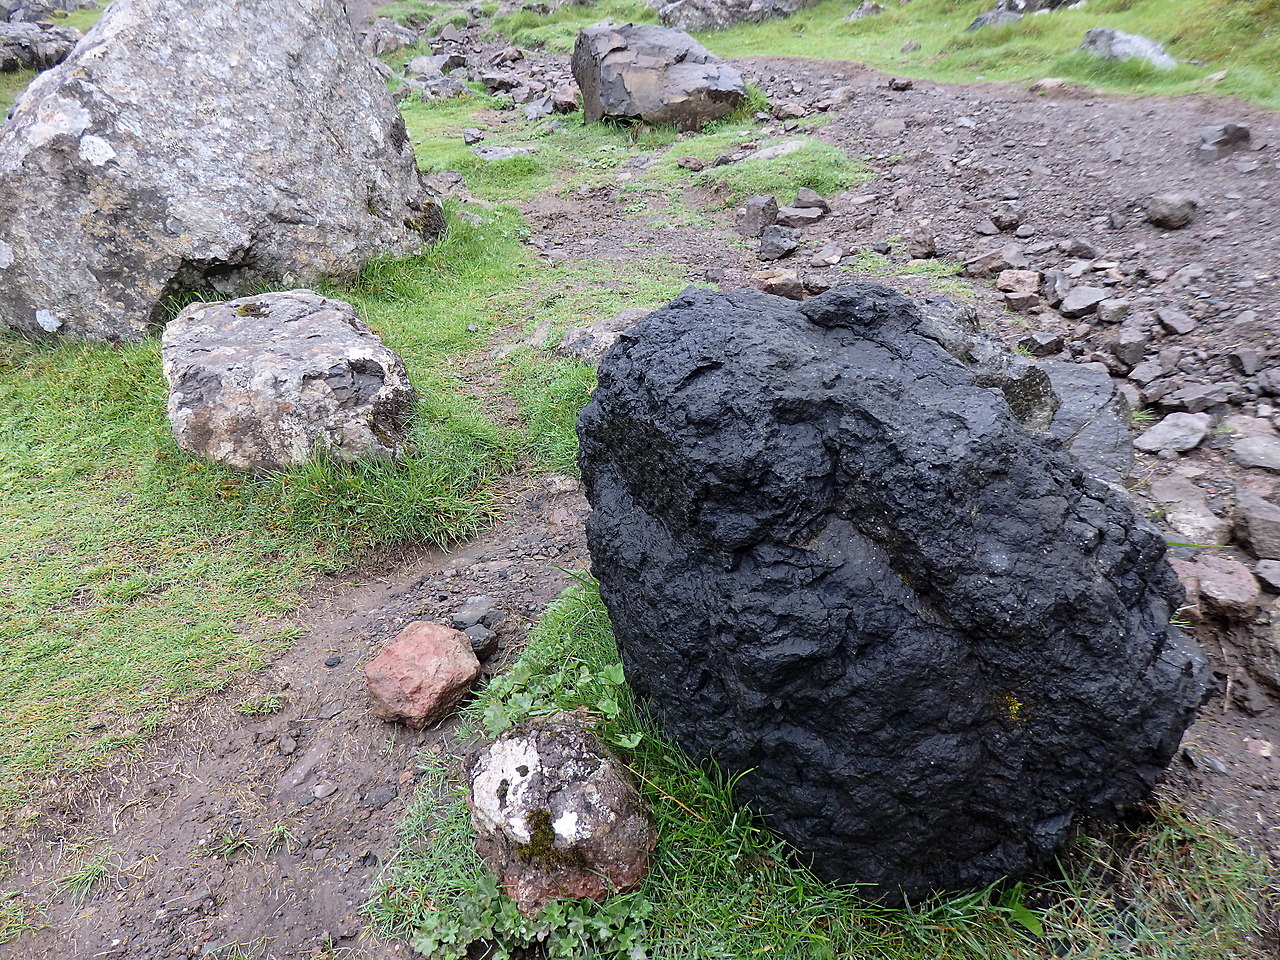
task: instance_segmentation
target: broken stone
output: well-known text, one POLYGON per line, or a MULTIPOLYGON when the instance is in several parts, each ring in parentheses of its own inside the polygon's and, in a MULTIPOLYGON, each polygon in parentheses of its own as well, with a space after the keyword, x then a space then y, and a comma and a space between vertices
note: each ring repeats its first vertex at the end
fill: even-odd
POLYGON ((1118 298, 1108 298, 1098 303, 1096 313, 1098 320, 1104 323, 1119 323, 1127 317, 1130 306, 1130 301, 1118 298))
POLYGON ((795 208, 815 208, 825 214, 830 212, 831 208, 827 200, 815 191, 806 187, 799 187, 791 206, 795 208))
POLYGON ((1247 436, 1232 443, 1231 452, 1237 462, 1246 467, 1254 467, 1280 473, 1280 439, 1273 436, 1247 436))
POLYGON ((480 664, 473 650, 471 640, 465 633, 436 623, 417 621, 409 624, 364 668, 374 715, 386 720, 402 721, 415 728, 429 726, 443 719, 468 693, 480 675, 480 664))
POLYGON ((1180 335, 1184 335, 1193 331, 1196 326, 1196 321, 1182 312, 1172 307, 1162 307, 1157 312, 1157 318, 1164 329, 1170 333, 1180 335))
POLYGON ((168 415, 177 443, 184 451, 237 469, 264 472, 305 463, 319 451, 345 463, 368 457, 398 458, 407 442, 415 395, 402 362, 357 315, 353 307, 304 289, 213 304, 192 303, 167 325, 162 342, 163 371, 169 386, 168 415))
POLYGON ((775 196, 758 195, 750 198, 735 213, 735 231, 744 237, 761 237, 765 229, 777 222, 779 208, 775 196))
POLYGON ((800 241, 799 232, 777 224, 766 226, 762 233, 761 243, 756 256, 763 261, 771 261, 781 259, 789 255, 797 249, 800 241))
POLYGON ((647 872, 649 859, 658 839, 648 811, 624 767, 594 736, 588 718, 578 713, 562 712, 510 730, 472 756, 467 762, 468 804, 476 834, 476 850, 524 916, 534 917, 553 900, 597 900, 637 889, 647 872))
POLYGON ((606 21, 581 31, 573 48, 572 71, 582 94, 585 123, 594 123, 606 117, 637 118, 649 123, 670 123, 682 130, 697 130, 706 122, 728 116, 746 96, 746 87, 738 70, 720 60, 683 32, 646 24, 616 24, 606 21))
POLYGON ((1078 319, 1095 312, 1097 305, 1108 297, 1108 291, 1104 288, 1081 286, 1071 288, 1063 299, 1058 309, 1067 319, 1078 319))
POLYGON ((1247 127, 1233 122, 1204 127, 1201 131, 1196 151, 1197 158, 1206 162, 1215 160, 1227 153, 1248 143, 1250 139, 1250 132, 1247 127))
POLYGON ((1040 286, 1040 275, 1037 271, 1027 270, 1005 270, 1000 272, 996 280, 996 288, 1001 291, 1016 293, 1036 293, 1040 286))
POLYGON ((776 223, 785 227, 800 228, 817 222, 824 216, 823 211, 815 207, 802 207, 789 206, 781 208, 777 211, 776 223))
POLYGON ((1257 612, 1261 596, 1257 580, 1246 566, 1238 561, 1208 554, 1202 554, 1195 560, 1195 573, 1199 583, 1201 596, 1206 612, 1231 620, 1247 620, 1257 612))
POLYGON ((649 315, 650 311, 640 308, 625 308, 613 316, 571 329, 564 334, 556 348, 556 352, 563 356, 571 357, 588 364, 597 364, 608 348, 614 345, 625 331, 649 315))
POLYGON ((1239 542, 1256 557, 1268 560, 1280 560, 1280 506, 1243 489, 1236 489, 1236 531, 1239 542))
POLYGON ((1171 450, 1181 453, 1195 448, 1205 439, 1212 424, 1212 418, 1206 414, 1171 413, 1134 440, 1135 448, 1147 452, 1158 452, 1164 450, 1171 450))

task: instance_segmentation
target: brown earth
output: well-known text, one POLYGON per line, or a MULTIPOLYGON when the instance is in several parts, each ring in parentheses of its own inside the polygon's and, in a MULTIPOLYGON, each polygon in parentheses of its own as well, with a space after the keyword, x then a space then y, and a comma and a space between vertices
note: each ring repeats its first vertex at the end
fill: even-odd
MULTIPOLYGON (((296 617, 304 635, 269 668, 183 714, 136 759, 51 788, 31 806, 35 825, 5 830, 14 868, 3 886, 10 903, 48 902, 32 931, 0 946, 0 960, 84 957, 169 958, 228 953, 238 943, 249 957, 408 956, 406 944, 380 942, 364 929, 360 911, 396 848, 396 826, 414 792, 421 757, 441 750, 449 730, 409 731, 369 716, 360 668, 402 624, 414 619, 446 619, 469 595, 492 595, 507 615, 499 630, 505 648, 487 670, 510 661, 528 626, 586 559, 581 528, 586 506, 574 483, 552 478, 511 494, 502 524, 455 551, 405 551, 318 583, 296 617), (79 903, 58 881, 103 852, 109 855, 109 881, 79 903), (274 694, 283 699, 281 712, 257 721, 236 712, 238 703, 274 694)), ((1025 206, 1023 243, 1035 267, 1070 266, 1074 237, 1095 245, 1118 295, 1175 307, 1197 320, 1188 334, 1153 333, 1152 350, 1176 350, 1169 378, 1181 384, 1227 380, 1235 385, 1233 411, 1268 414, 1226 356, 1243 343, 1278 363, 1280 205, 1275 188, 1280 125, 1275 114, 1218 99, 1131 99, 1060 87, 1039 94, 1008 85, 948 85, 918 81, 905 91, 890 90, 885 77, 851 64, 756 59, 742 66, 774 100, 796 99, 807 113, 795 126, 810 129, 816 100, 833 101, 815 135, 867 160, 877 179, 831 199, 835 214, 807 230, 805 248, 777 266, 829 282, 846 273, 807 266, 811 251, 827 240, 858 249, 906 235, 920 219, 930 219, 940 252, 964 259, 1011 240, 973 232, 995 203, 1014 195, 1025 206), (1137 208, 1147 196, 1175 187, 1202 197, 1201 216, 1186 230, 1163 232, 1143 222, 1137 208), (1207 165, 1195 162, 1190 152, 1202 125, 1230 120, 1251 128, 1254 149, 1207 165)), ((1215 665, 1217 685, 1170 772, 1166 789, 1198 812, 1216 816, 1253 848, 1280 860, 1280 715, 1273 694, 1242 669, 1242 624, 1206 623, 1196 629, 1215 665)), ((661 227, 627 212, 628 197, 608 187, 568 197, 545 196, 525 206, 535 245, 548 260, 671 254, 695 282, 724 273, 725 284, 749 283, 763 267, 731 233, 731 211, 709 212, 712 225, 661 227)), ((1055 312, 1011 315, 989 282, 962 283, 986 323, 1016 341, 1031 328, 1065 336, 1065 355, 1105 361, 1108 331, 1098 324, 1064 320, 1055 312)), ((1273 496, 1274 476, 1234 465, 1220 443, 1177 459, 1141 458, 1134 492, 1144 510, 1143 482, 1189 465, 1213 503, 1240 484, 1273 496)), ((896 249, 888 257, 904 273, 888 281, 907 290, 929 290, 931 282, 896 249)), ((523 62, 565 72, 564 58, 536 55, 523 62)), ((375 3, 352 0, 353 18, 370 12, 375 3)), ((691 191, 686 201, 704 208, 714 199, 691 191)), ((493 124, 523 123, 506 113, 491 117, 493 124)))

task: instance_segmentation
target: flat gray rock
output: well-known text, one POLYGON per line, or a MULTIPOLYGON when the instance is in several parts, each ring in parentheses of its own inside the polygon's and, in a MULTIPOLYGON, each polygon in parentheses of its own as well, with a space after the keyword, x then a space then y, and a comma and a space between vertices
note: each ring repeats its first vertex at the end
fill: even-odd
POLYGON ((1144 432, 1133 443, 1134 447, 1145 452, 1159 452, 1163 450, 1171 450, 1181 453, 1195 448, 1205 439, 1212 424, 1212 418, 1206 414, 1172 413, 1144 432))
POLYGON ((168 414, 178 445, 188 453, 239 469, 261 472, 304 463, 319 450, 338 460, 399 456, 406 441, 415 396, 402 362, 344 302, 331 300, 305 289, 213 304, 192 304, 166 327, 162 347, 164 374, 169 385, 168 414))
POLYGON ((1275 472, 1280 472, 1280 439, 1266 436, 1249 436, 1236 441, 1231 448, 1234 458, 1243 466, 1260 468, 1275 472))
POLYGON ((351 278, 373 257, 413 254, 443 229, 443 215, 422 183, 405 127, 382 81, 358 48, 341 0, 258 0, 252 3, 209 3, 202 0, 116 0, 65 62, 37 78, 0 132, 0 325, 35 335, 58 333, 98 340, 137 340, 166 321, 171 297, 194 292, 211 300, 236 296, 263 282, 306 282, 324 276, 351 278))

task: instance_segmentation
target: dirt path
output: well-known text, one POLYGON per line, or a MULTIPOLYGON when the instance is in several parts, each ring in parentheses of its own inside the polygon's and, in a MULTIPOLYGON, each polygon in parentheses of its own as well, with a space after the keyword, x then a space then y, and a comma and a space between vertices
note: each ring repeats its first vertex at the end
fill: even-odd
MULTIPOLYGON (((139 760, 52 792, 35 805, 36 826, 3 839, 14 861, 8 904, 51 900, 36 929, 0 947, 2 960, 85 957, 187 957, 242 946, 247 956, 324 957, 331 944, 370 959, 408 955, 405 945, 380 943, 363 931, 359 910, 392 852, 422 754, 439 748, 443 731, 410 732, 383 724, 367 715, 359 666, 408 619, 444 619, 470 595, 493 595, 508 615, 500 631, 510 650, 573 569, 584 567, 581 495, 565 484, 536 486, 512 497, 507 522, 460 550, 396 557, 320 585, 299 616, 306 633, 268 671, 178 717, 139 760), (104 856, 108 881, 81 903, 57 881, 104 856), (284 701, 280 713, 258 721, 236 712, 238 703, 275 695, 284 701)), ((1128 100, 1057 88, 1041 95, 1006 86, 915 83, 909 91, 892 91, 883 76, 846 64, 759 60, 743 65, 775 101, 794 100, 826 121, 816 134, 867 160, 879 177, 832 202, 836 211, 806 238, 862 250, 879 241, 893 246, 925 219, 940 251, 964 259, 1015 239, 974 232, 997 202, 1015 200, 1024 207, 1022 246, 1034 266, 1072 266, 1088 247, 1117 274, 1116 293, 1179 310, 1196 320, 1188 335, 1154 334, 1171 353, 1174 387, 1227 380, 1239 385, 1247 412, 1263 413, 1226 356, 1246 341, 1274 361, 1280 353, 1280 299, 1275 275, 1280 256, 1276 115, 1219 101, 1128 100), (1136 209, 1147 195, 1173 186, 1200 193, 1203 212, 1192 228, 1165 233, 1143 223, 1136 209), (1200 126, 1228 120, 1250 126, 1255 150, 1209 165, 1196 164, 1190 153, 1200 126)), ((1199 631, 1217 664, 1220 688, 1188 735, 1186 759, 1176 760, 1168 785, 1194 808, 1219 815, 1255 846, 1280 858, 1280 777, 1271 745, 1280 745, 1280 717, 1274 700, 1239 668, 1238 637, 1230 628, 1199 631)), ((713 227, 655 228, 627 215, 622 195, 607 188, 571 198, 546 196, 526 207, 536 243, 548 258, 590 258, 640 242, 671 254, 695 281, 723 274, 725 285, 748 284, 762 268, 742 246, 729 245, 729 213, 712 215, 713 227)), ((1031 329, 1062 337, 1064 355, 1103 362, 1112 328, 1044 315, 1010 315, 990 285, 978 283, 971 291, 983 319, 1015 340, 1031 329)), ((1174 461, 1149 460, 1139 466, 1147 479, 1190 467, 1207 487, 1275 493, 1273 479, 1234 467, 1222 449, 1210 448, 1174 461)), ((804 256, 778 266, 829 282, 848 273, 809 265, 804 256)), ((928 288, 899 250, 888 259, 907 272, 892 282, 908 289, 928 288)), ((353 19, 369 13, 374 3, 350 0, 353 19)))

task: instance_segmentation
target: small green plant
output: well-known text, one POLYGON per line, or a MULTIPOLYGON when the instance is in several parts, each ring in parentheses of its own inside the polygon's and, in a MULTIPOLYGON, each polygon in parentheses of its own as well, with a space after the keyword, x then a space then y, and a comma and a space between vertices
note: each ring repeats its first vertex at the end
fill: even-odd
POLYGON ((269 856, 282 850, 292 853, 301 846, 301 842, 285 822, 276 822, 270 828, 265 839, 264 850, 269 856))
POLYGON ((79 904, 85 900, 98 888, 109 880, 119 868, 119 857, 114 851, 107 851, 83 862, 74 870, 58 880, 58 887, 68 895, 73 903, 79 904))
POLYGON ((22 891, 10 891, 0 893, 0 944, 3 944, 23 933, 38 930, 37 912, 25 901, 22 891))
POLYGON ((223 833, 204 845, 204 850, 208 856, 229 860, 253 849, 256 842, 254 838, 238 830, 231 830, 223 833))
POLYGON ((236 711, 242 715, 251 718, 262 718, 276 714, 282 709, 284 701, 282 696, 278 694, 272 694, 261 698, 252 698, 241 701, 236 707, 236 711))

